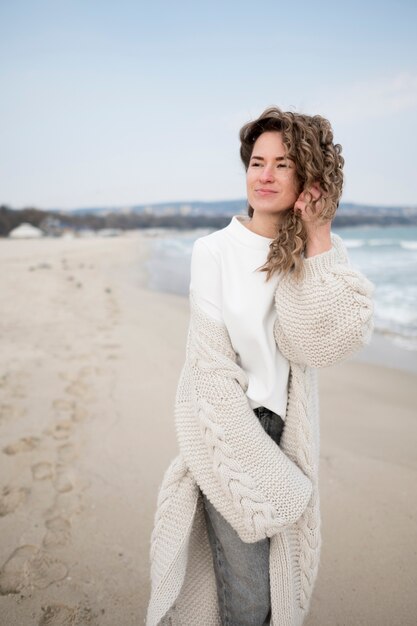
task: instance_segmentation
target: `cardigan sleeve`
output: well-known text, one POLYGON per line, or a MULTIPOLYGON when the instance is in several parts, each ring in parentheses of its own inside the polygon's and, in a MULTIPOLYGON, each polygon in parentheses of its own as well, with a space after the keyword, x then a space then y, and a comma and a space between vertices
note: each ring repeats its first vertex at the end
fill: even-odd
POLYGON ((245 542, 254 542, 273 535, 296 522, 303 513, 312 495, 312 480, 280 448, 265 431, 250 406, 246 393, 248 382, 247 375, 238 364, 225 325, 208 316, 190 294, 191 317, 187 343, 187 356, 176 394, 176 431, 181 452, 196 481, 207 496, 245 542))
POLYGON ((289 274, 279 282, 274 297, 277 316, 274 326, 274 335, 278 347, 284 356, 294 363, 318 368, 333 365, 350 356, 370 341, 373 328, 373 308, 372 295, 375 287, 363 274, 351 268, 345 247, 341 238, 332 232, 332 247, 329 251, 304 259, 304 277, 298 284, 289 274))

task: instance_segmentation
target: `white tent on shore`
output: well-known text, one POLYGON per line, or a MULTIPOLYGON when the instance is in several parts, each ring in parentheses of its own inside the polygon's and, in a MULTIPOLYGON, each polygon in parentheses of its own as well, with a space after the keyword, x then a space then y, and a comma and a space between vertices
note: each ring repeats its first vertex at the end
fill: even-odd
POLYGON ((39 238, 44 236, 44 232, 40 228, 36 227, 29 223, 24 222, 9 232, 9 238, 24 239, 28 239, 39 238))

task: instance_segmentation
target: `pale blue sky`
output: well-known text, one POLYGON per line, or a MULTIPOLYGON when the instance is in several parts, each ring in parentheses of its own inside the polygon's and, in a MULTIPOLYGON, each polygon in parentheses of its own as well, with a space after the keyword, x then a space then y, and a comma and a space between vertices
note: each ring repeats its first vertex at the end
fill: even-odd
POLYGON ((239 159, 238 128, 270 105, 329 117, 344 152, 346 179, 343 200, 367 203, 417 205, 417 178, 415 148, 417 137, 417 5, 414 1, 380 2, 281 2, 277 1, 145 2, 95 0, 49 1, 0 0, 0 180, 0 202, 19 208, 30 204, 41 208, 126 205, 173 200, 207 200, 239 198, 245 195, 244 171, 239 159))

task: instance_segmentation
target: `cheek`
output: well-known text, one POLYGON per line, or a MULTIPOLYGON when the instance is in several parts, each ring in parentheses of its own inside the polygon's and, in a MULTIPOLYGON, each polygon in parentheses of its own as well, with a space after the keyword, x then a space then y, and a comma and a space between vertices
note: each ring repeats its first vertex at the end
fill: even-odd
POLYGON ((246 183, 248 187, 253 182, 254 178, 254 176, 252 172, 248 172, 246 175, 246 183))
POLYGON ((287 185, 286 188, 286 192, 289 197, 297 199, 300 193, 298 189, 299 186, 295 180, 290 180, 287 185))
POLYGON ((246 192, 247 196, 252 196, 253 193, 254 183, 253 177, 249 176, 247 176, 246 179, 246 192))

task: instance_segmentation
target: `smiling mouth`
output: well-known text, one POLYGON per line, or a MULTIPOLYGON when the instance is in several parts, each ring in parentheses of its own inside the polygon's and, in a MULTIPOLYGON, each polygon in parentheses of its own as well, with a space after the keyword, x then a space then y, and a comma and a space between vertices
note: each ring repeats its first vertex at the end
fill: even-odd
POLYGON ((262 195, 273 194, 277 193, 276 191, 267 189, 255 189, 256 192, 262 194, 262 195))

